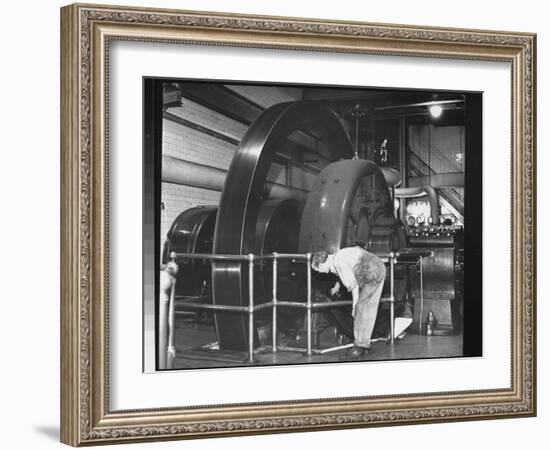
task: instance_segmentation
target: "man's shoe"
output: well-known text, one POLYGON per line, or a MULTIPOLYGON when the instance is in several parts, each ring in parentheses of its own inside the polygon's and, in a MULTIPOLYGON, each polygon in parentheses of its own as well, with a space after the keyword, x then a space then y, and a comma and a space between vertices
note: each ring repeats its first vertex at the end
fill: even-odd
POLYGON ((353 361, 362 360, 368 353, 369 349, 364 347, 356 346, 354 346, 348 350, 345 354, 341 355, 339 359, 343 361, 353 361))

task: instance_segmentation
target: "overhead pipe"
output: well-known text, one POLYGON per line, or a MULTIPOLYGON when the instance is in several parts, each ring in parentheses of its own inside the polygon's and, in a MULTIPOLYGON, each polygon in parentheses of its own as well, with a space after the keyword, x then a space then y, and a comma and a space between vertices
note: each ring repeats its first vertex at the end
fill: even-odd
MULTIPOLYGON (((171 183, 221 192, 224 187, 227 171, 217 168, 196 163, 165 155, 162 161, 162 181, 171 183)), ((305 190, 284 185, 272 182, 266 182, 266 190, 269 198, 280 199, 284 199, 293 198, 299 200, 305 200, 308 192, 305 190)))
POLYGON ((417 197, 428 196, 428 200, 430 205, 430 213, 433 225, 439 225, 440 209, 439 200, 439 196, 435 189, 432 186, 426 185, 425 186, 400 188, 395 188, 394 192, 396 198, 413 198, 417 197))
POLYGON ((436 105, 440 105, 455 104, 464 103, 464 99, 456 99, 452 100, 437 100, 421 102, 409 103, 405 104, 384 106, 376 107, 374 109, 375 111, 379 111, 395 109, 413 107, 432 106, 436 105))
POLYGON ((409 179, 409 186, 424 186, 429 182, 432 187, 444 188, 457 187, 464 187, 465 183, 465 179, 464 172, 451 172, 447 173, 440 173, 421 176, 411 177, 409 179))

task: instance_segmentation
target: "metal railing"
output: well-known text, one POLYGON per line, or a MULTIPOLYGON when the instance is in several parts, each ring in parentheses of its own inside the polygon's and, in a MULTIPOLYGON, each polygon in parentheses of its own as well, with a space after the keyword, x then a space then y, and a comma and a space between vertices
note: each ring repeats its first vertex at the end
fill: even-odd
MULTIPOLYGON (((306 313, 306 335, 307 341, 305 350, 307 355, 322 354, 351 347, 353 343, 320 349, 312 349, 313 332, 312 327, 312 315, 314 311, 329 308, 338 308, 352 306, 352 300, 343 300, 327 302, 314 302, 312 298, 312 282, 311 253, 302 254, 276 253, 261 255, 250 254, 246 255, 212 254, 182 253, 171 252, 170 257, 176 264, 178 260, 195 259, 208 260, 212 262, 229 261, 238 261, 248 264, 248 279, 249 301, 248 305, 239 306, 233 305, 208 304, 186 301, 181 307, 188 309, 207 310, 221 312, 235 312, 248 315, 248 363, 254 363, 254 336, 255 312, 272 307, 272 352, 275 353, 279 350, 287 351, 304 352, 304 348, 299 347, 277 346, 277 328, 278 308, 285 307, 305 309, 306 313), (307 290, 305 302, 297 301, 282 301, 277 299, 278 283, 278 260, 290 259, 294 262, 300 261, 306 263, 307 290), (255 305, 254 292, 254 263, 272 259, 272 272, 273 280, 271 301, 255 305)), ((399 255, 406 256, 406 263, 410 263, 411 257, 419 259, 421 279, 420 290, 421 299, 423 299, 422 270, 422 257, 431 256, 431 252, 421 251, 414 249, 404 249, 399 252, 393 252, 377 255, 382 261, 390 266, 390 296, 381 298, 381 302, 386 302, 390 304, 390 342, 394 344, 394 310, 395 302, 394 293, 395 277, 394 266, 398 261, 399 255)), ((175 279, 171 289, 175 293, 175 279)), ((171 301, 174 301, 175 296, 171 294, 171 301)), ((172 314, 175 308, 171 308, 172 314)))

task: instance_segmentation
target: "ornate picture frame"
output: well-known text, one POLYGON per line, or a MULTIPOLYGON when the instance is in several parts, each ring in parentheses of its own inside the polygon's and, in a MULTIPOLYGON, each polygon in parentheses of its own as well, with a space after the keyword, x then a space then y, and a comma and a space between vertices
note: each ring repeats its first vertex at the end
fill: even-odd
POLYGON ((347 22, 343 23, 321 20, 76 4, 61 9, 61 414, 61 441, 74 446, 168 439, 177 439, 437 422, 534 416, 536 412, 536 121, 536 38, 535 34, 347 22), (109 370, 109 198, 108 105, 110 44, 116 41, 153 42, 163 44, 197 44, 247 48, 445 59, 454 60, 507 62, 511 67, 511 235, 511 327, 510 384, 508 388, 317 399, 211 405, 205 406, 182 405, 150 409, 114 410, 110 407, 109 370))

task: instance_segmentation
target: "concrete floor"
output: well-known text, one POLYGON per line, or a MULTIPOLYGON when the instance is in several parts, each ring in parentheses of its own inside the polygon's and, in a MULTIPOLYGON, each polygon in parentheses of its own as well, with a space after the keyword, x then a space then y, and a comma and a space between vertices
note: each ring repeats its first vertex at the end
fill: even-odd
MULTIPOLYGON (((249 365, 246 352, 222 351, 215 349, 216 334, 213 325, 195 323, 187 319, 177 318, 176 323, 176 350, 175 369, 236 367, 249 365)), ((462 356, 462 335, 438 336, 423 336, 410 331, 402 339, 398 339, 393 345, 383 341, 373 342, 371 349, 365 360, 398 360, 455 357, 462 356)), ((265 343, 255 353, 256 365, 281 365, 332 362, 339 362, 344 350, 335 351, 327 354, 309 356, 305 355, 305 337, 301 338, 299 342, 288 342, 288 338, 281 334, 278 345, 290 345, 304 348, 304 352, 277 351, 274 355, 271 351, 270 342, 265 343)), ((337 345, 337 338, 335 329, 328 327, 320 336, 320 348, 337 345)))

